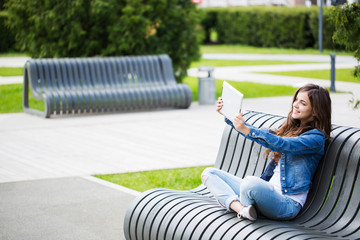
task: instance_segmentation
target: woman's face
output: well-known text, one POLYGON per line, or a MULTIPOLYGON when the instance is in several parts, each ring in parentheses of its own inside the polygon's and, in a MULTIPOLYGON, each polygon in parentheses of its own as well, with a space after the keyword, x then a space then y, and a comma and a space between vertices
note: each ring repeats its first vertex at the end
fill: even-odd
POLYGON ((310 100, 308 96, 307 92, 301 91, 297 94, 295 101, 293 103, 293 107, 292 118, 299 120, 301 120, 300 121, 302 125, 312 120, 313 118, 312 113, 312 109, 310 100))

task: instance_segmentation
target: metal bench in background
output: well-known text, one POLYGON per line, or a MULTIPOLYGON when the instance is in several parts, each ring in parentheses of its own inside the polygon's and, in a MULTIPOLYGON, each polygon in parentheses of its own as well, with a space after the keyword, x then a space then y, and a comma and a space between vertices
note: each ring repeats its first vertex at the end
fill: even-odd
MULTIPOLYGON (((154 189, 144 192, 134 200, 127 210, 124 222, 124 231, 126 239, 178 239, 194 240, 245 239, 360 239, 360 233, 360 143, 360 129, 340 126, 333 126, 331 138, 326 144, 326 153, 319 165, 313 181, 313 186, 309 193, 306 203, 297 217, 291 221, 275 221, 259 217, 254 223, 248 220, 238 220, 234 212, 228 212, 219 206, 204 185, 190 191, 180 191, 165 189, 154 189)), ((229 126, 225 126, 217 158, 215 163, 215 167, 231 173, 242 178, 249 175, 260 176, 267 164, 263 154, 265 149, 258 144, 244 138, 229 126)), ((262 113, 249 112, 244 115, 247 122, 258 127, 277 128, 285 120, 281 117, 262 113)))
POLYGON ((117 112, 128 111, 137 111, 161 108, 188 108, 192 100, 192 94, 190 88, 185 84, 176 83, 173 72, 171 59, 166 55, 153 55, 151 56, 137 56, 86 58, 32 59, 26 62, 24 69, 24 81, 23 104, 24 112, 47 117, 51 115, 87 113, 117 112), (29 85, 35 99, 44 101, 46 107, 44 112, 29 107, 29 85))

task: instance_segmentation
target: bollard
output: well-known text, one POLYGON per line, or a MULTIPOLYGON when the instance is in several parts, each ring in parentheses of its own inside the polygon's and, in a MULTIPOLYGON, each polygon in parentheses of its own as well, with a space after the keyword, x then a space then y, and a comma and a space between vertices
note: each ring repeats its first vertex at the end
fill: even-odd
POLYGON ((198 100, 199 104, 214 104, 216 101, 216 90, 215 79, 212 75, 213 70, 214 72, 214 67, 210 66, 200 66, 198 70, 200 74, 200 72, 207 72, 207 76, 203 77, 199 76, 198 79, 198 100))
POLYGON ((335 85, 335 62, 336 54, 333 53, 330 55, 331 59, 331 84, 330 91, 332 92, 336 92, 335 85))

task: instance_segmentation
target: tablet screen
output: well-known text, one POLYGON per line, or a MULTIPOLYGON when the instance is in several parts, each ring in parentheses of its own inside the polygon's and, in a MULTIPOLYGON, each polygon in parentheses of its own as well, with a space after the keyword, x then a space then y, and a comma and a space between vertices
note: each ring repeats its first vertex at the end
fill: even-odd
POLYGON ((241 112, 242 103, 243 99, 243 94, 236 89, 224 80, 223 85, 222 92, 223 106, 219 113, 221 113, 227 118, 231 121, 241 112))

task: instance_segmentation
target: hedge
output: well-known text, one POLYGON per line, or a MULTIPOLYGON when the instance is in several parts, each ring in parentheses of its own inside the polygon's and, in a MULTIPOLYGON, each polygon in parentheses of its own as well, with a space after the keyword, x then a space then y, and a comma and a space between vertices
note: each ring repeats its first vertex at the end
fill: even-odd
MULTIPOLYGON (((303 7, 290 8, 286 7, 235 7, 222 9, 217 8, 202 10, 204 15, 202 22, 205 33, 209 34, 210 30, 216 30, 219 44, 241 44, 255 46, 291 48, 301 49, 308 48, 318 48, 318 7, 313 7, 309 8, 303 7)), ((328 49, 343 48, 339 45, 332 44, 332 36, 334 32, 334 24, 328 21, 330 8, 324 7, 323 12, 324 23, 323 28, 323 47, 328 49)), ((209 41, 209 37, 207 35, 204 42, 209 41)))
POLYGON ((196 27, 201 20, 199 12, 191 1, 187 0, 8 0, 7 5, 10 25, 16 34, 16 39, 19 49, 34 58, 57 57, 113 56, 126 55, 139 55, 167 53, 171 57, 176 77, 179 82, 186 75, 186 71, 192 61, 196 60, 200 57, 198 36, 196 27))

